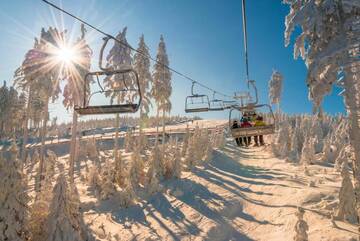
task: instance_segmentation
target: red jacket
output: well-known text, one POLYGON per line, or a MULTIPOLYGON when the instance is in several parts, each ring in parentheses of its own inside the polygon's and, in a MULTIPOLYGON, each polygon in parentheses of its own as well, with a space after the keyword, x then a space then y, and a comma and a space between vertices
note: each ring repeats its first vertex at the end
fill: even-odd
POLYGON ((244 128, 248 127, 251 127, 252 126, 250 122, 242 122, 241 125, 241 127, 246 127, 244 128))

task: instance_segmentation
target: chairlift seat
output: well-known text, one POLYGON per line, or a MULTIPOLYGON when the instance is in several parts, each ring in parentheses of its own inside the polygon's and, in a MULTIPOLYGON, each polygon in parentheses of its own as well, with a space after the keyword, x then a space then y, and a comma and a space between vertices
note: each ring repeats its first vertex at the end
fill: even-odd
POLYGON ((120 105, 103 105, 95 106, 79 107, 75 107, 74 109, 78 114, 83 115, 87 115, 106 114, 127 113, 134 113, 138 110, 138 105, 136 104, 122 104, 120 105))
POLYGON ((231 133, 234 138, 248 137, 252 136, 267 135, 274 134, 275 132, 275 125, 273 124, 268 124, 270 125, 260 126, 251 127, 235 128, 231 128, 231 133))
POLYGON ((222 100, 214 99, 210 101, 209 110, 210 111, 223 111, 224 109, 224 105, 222 100))
POLYGON ((209 108, 207 107, 204 107, 200 108, 186 108, 185 111, 186 113, 190 113, 203 112, 208 112, 209 110, 209 108))

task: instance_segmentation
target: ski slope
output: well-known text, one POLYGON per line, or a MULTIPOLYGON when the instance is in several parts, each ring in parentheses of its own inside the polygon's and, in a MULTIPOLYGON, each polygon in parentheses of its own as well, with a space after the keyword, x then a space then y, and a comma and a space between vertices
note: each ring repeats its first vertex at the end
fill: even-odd
POLYGON ((89 188, 84 180, 86 173, 78 174, 76 182, 81 198, 81 208, 86 222, 94 235, 101 240, 116 240, 116 236, 123 240, 262 240, 267 241, 292 240, 294 235, 294 227, 296 220, 295 213, 298 206, 302 206, 305 210, 305 220, 309 226, 309 240, 349 240, 356 235, 356 227, 346 223, 336 221, 335 226, 331 223, 330 214, 336 202, 340 183, 340 175, 334 172, 333 168, 314 165, 309 167, 307 176, 304 172, 303 167, 294 165, 273 157, 269 147, 262 147, 247 149, 240 149, 233 145, 233 140, 229 139, 224 149, 214 151, 214 156, 212 160, 203 166, 198 166, 190 172, 183 172, 182 178, 162 182, 162 191, 150 197, 145 194, 137 194, 142 198, 136 204, 125 209, 119 207, 116 197, 101 202, 89 188), (314 187, 308 186, 311 181, 314 187))

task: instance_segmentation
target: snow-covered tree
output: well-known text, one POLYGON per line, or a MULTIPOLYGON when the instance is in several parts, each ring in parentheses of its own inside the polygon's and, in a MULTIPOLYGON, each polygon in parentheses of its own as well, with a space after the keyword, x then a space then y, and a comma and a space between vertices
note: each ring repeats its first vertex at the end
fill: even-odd
POLYGON ((142 131, 143 125, 143 119, 148 113, 151 106, 151 96, 150 85, 152 81, 152 76, 150 70, 149 47, 146 45, 143 34, 140 38, 139 44, 137 50, 137 51, 141 53, 135 53, 134 58, 134 68, 138 74, 141 93, 142 95, 142 102, 140 108, 140 132, 142 131))
POLYGON ((91 188, 92 188, 97 195, 100 195, 101 191, 102 180, 101 180, 98 168, 96 166, 92 166, 89 171, 87 175, 87 182, 90 187, 91 188))
POLYGON ((125 179, 128 174, 126 169, 124 157, 123 159, 120 151, 118 154, 119 156, 116 158, 115 159, 114 167, 115 171, 115 182, 121 187, 125 186, 124 185, 125 179))
POLYGON ((289 153, 291 146, 291 141, 290 137, 291 131, 291 127, 287 120, 286 120, 279 124, 279 128, 280 128, 275 138, 275 142, 272 147, 273 147, 274 154, 282 158, 286 158, 289 153))
POLYGON ((181 178, 182 170, 183 169, 182 164, 182 156, 180 150, 180 149, 175 147, 175 151, 173 159, 174 167, 173 166, 174 177, 179 178, 181 178))
POLYGON ((299 207, 296 214, 297 220, 296 224, 295 225, 295 232, 294 241, 308 241, 308 235, 307 233, 309 228, 308 225, 304 219, 304 214, 305 212, 303 208, 299 207))
POLYGON ((345 220, 348 221, 352 223, 356 222, 357 217, 356 208, 355 196, 352 182, 349 175, 348 166, 347 160, 343 162, 342 167, 341 174, 342 178, 342 182, 339 194, 339 207, 337 213, 337 218, 341 220, 345 220))
POLYGON ((181 155, 182 157, 186 157, 185 156, 187 152, 188 145, 190 137, 190 135, 189 126, 187 125, 186 131, 184 136, 183 138, 183 142, 182 146, 181 155))
POLYGON ((164 157, 161 154, 161 152, 158 146, 155 146, 151 153, 150 161, 150 165, 148 170, 147 173, 147 182, 149 183, 153 176, 154 175, 158 178, 156 179, 161 179, 163 176, 164 170, 162 158, 164 157))
POLYGON ((135 200, 136 196, 134 189, 130 180, 128 177, 125 181, 124 188, 120 191, 119 196, 119 202, 121 207, 125 207, 126 208, 133 204, 135 200))
POLYGON ((151 93, 152 96, 155 100, 157 107, 157 132, 158 134, 159 120, 159 114, 162 110, 163 137, 162 139, 164 144, 165 138, 165 117, 166 113, 171 111, 171 103, 170 98, 172 90, 171 81, 171 73, 167 66, 169 66, 169 60, 166 52, 166 48, 163 36, 161 35, 156 58, 157 62, 154 67, 152 78, 153 78, 153 83, 151 93))
MULTIPOLYGON (((127 45, 127 41, 126 37, 127 27, 126 27, 115 37, 121 42, 125 44, 121 44, 118 42, 114 42, 114 46, 111 48, 109 53, 106 59, 107 61, 107 68, 114 70, 120 70, 132 65, 131 49, 125 45, 127 45)), ((132 77, 128 74, 122 74, 120 75, 115 75, 107 76, 104 80, 104 84, 106 89, 110 89, 114 90, 119 89, 123 89, 127 86, 132 87, 133 83, 132 77)), ((132 101, 128 99, 127 93, 123 91, 116 91, 114 92, 108 92, 108 96, 112 104, 114 101, 119 104, 125 101, 132 101)), ((115 133, 114 156, 116 158, 118 157, 117 152, 118 154, 119 145, 118 141, 119 137, 119 131, 120 121, 119 114, 116 114, 115 123, 116 132, 115 133)))
POLYGON ((314 138, 306 138, 306 140, 304 144, 302 149, 301 160, 300 160, 302 164, 312 164, 314 161, 315 153, 314 142, 314 138))
POLYGON ((47 228, 47 241, 90 241, 95 239, 89 234, 86 226, 83 221, 80 214, 79 209, 79 198, 76 189, 68 184, 63 174, 61 174, 57 179, 56 184, 53 190, 54 195, 50 207, 50 213, 47 220, 46 224, 47 228))
POLYGON ((5 158, 0 155, 0 184, 1 188, 0 197, 0 240, 9 241, 24 241, 27 237, 27 203, 29 198, 26 193, 27 185, 26 181, 23 177, 21 170, 20 162, 17 156, 17 149, 15 143, 11 147, 9 158, 5 158))
MULTIPOLYGON (((76 56, 76 61, 73 61, 65 63, 65 74, 66 83, 63 92, 63 104, 67 110, 76 106, 81 106, 83 103, 84 94, 86 93, 86 96, 89 96, 90 90, 90 84, 91 80, 85 80, 85 75, 90 71, 91 63, 92 51, 90 47, 85 40, 86 30, 83 24, 81 26, 81 36, 71 48, 74 52, 76 56)), ((78 117, 77 113, 73 110, 72 133, 70 149, 70 155, 69 157, 70 161, 69 172, 70 180, 73 180, 74 170, 74 162, 76 158, 75 154, 76 152, 76 143, 77 129, 78 117)))
POLYGON ((141 155, 138 147, 135 147, 135 149, 132 154, 131 157, 130 177, 132 184, 135 187, 139 185, 140 184, 145 184, 145 179, 144 166, 143 159, 141 155))
POLYGON ((102 171, 101 176, 101 194, 100 192, 101 198, 103 200, 107 199, 115 194, 117 190, 116 191, 115 181, 116 173, 112 163, 111 164, 110 160, 107 160, 105 165, 102 171))
POLYGON ((53 189, 53 185, 52 183, 54 179, 55 171, 55 165, 57 161, 57 157, 55 153, 50 150, 47 150, 48 157, 46 160, 45 170, 44 175, 44 179, 42 183, 40 191, 36 195, 35 199, 30 211, 29 229, 33 240, 45 240, 46 236, 46 228, 45 224, 50 211, 50 205, 53 195, 52 191, 53 189))
POLYGON ((269 93, 270 103, 278 105, 278 111, 280 111, 280 102, 282 89, 283 81, 283 77, 281 73, 275 70, 274 70, 272 74, 271 78, 269 81, 269 93))
POLYGON ((359 40, 360 28, 357 28, 359 19, 360 5, 358 1, 350 1, 346 0, 340 1, 335 0, 319 1, 314 0, 302 1, 285 0, 284 2, 290 5, 290 10, 285 22, 286 27, 285 32, 285 45, 289 45, 292 34, 296 26, 301 26, 301 33, 296 39, 294 46, 294 58, 301 56, 305 61, 308 69, 307 82, 310 98, 314 103, 314 110, 319 109, 325 95, 329 94, 334 84, 337 84, 344 88, 344 99, 350 122, 350 127, 349 132, 351 145, 354 147, 355 155, 353 166, 357 207, 360 211, 360 129, 359 125, 360 105, 359 77, 360 73, 359 50, 358 44, 359 40))

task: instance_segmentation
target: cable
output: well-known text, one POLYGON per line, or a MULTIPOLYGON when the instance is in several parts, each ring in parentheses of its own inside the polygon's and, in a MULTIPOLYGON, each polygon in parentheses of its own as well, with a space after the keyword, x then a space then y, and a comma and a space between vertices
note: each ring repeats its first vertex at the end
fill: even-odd
POLYGON ((246 80, 249 81, 249 72, 248 55, 248 51, 247 34, 247 28, 246 17, 246 13, 245 0, 242 0, 242 12, 243 26, 244 44, 245 56, 246 74, 246 80))
POLYGON ((215 90, 211 88, 180 72, 172 68, 171 67, 160 62, 151 56, 143 53, 134 48, 130 45, 116 38, 109 34, 90 24, 71 13, 50 2, 46 0, 40 0, 47 4, 56 9, 77 20, 85 25, 110 38, 122 45, 125 46, 135 52, 147 58, 148 58, 154 62, 163 66, 172 72, 175 73, 180 76, 212 92, 215 92, 225 97, 233 99, 233 96, 230 96, 215 90))

